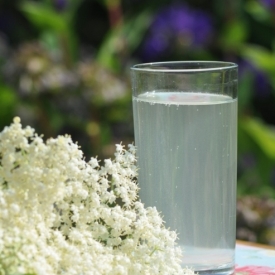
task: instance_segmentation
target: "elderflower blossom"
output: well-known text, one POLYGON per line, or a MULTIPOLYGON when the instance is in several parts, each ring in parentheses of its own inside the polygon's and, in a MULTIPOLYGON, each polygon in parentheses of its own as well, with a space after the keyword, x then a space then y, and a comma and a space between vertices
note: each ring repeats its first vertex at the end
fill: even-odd
POLYGON ((135 165, 135 147, 130 144, 128 152, 121 144, 117 146, 114 160, 105 160, 104 165, 100 167, 97 158, 92 158, 88 163, 84 160, 82 152, 69 136, 60 136, 45 142, 29 127, 23 128, 19 118, 15 118, 12 125, 4 128, 0 135, 0 275, 15 274, 55 275, 64 274, 72 275, 129 274, 178 274, 193 275, 193 271, 180 267, 181 250, 175 245, 176 233, 165 228, 162 219, 155 208, 146 208, 137 198, 138 187, 135 181, 137 174, 137 169, 135 165))

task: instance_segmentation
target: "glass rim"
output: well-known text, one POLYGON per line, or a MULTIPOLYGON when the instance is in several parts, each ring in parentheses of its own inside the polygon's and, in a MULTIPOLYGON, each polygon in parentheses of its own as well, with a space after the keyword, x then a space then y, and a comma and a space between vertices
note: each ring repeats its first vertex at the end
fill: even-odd
POLYGON ((142 63, 134 65, 131 68, 132 71, 149 72, 168 72, 172 73, 177 72, 185 73, 194 72, 206 72, 226 70, 237 68, 239 67, 236 63, 224 61, 166 61, 164 62, 160 62, 142 63), (194 68, 186 67, 193 64, 194 68), (182 64, 182 68, 178 67, 182 64), (204 66, 205 67, 200 67, 200 66, 204 66))

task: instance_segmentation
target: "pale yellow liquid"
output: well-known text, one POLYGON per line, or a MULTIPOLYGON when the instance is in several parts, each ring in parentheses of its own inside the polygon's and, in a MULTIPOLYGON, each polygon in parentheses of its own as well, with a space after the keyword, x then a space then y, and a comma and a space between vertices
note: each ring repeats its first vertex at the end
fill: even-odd
POLYGON ((167 227, 177 231, 179 235, 178 243, 184 250, 182 265, 192 267, 195 271, 220 270, 222 271, 210 274, 231 274, 225 270, 231 270, 234 263, 236 208, 237 126, 237 101, 227 96, 220 95, 185 93, 150 92, 142 94, 137 98, 133 98, 135 137, 138 158, 140 194, 141 200, 147 206, 156 206, 163 216, 167 227))

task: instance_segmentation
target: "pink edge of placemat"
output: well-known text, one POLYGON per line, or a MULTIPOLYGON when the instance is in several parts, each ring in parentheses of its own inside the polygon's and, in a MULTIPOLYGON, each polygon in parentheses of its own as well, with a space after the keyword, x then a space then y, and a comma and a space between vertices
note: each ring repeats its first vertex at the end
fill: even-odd
POLYGON ((244 242, 237 242, 236 246, 235 259, 236 264, 235 271, 234 275, 275 275, 275 251, 274 247, 265 246, 265 245, 252 244, 244 242))
POLYGON ((243 267, 236 266, 235 269, 234 275, 275 275, 275 269, 269 267, 259 266, 255 266, 251 265, 249 266, 241 266, 243 267))

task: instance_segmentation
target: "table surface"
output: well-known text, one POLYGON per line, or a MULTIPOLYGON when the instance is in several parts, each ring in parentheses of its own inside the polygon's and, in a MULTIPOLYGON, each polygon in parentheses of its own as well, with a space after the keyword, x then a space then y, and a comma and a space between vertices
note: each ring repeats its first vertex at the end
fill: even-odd
POLYGON ((275 247, 264 245, 247 242, 241 241, 237 241, 236 245, 235 262, 236 262, 235 275, 275 275, 275 247))

